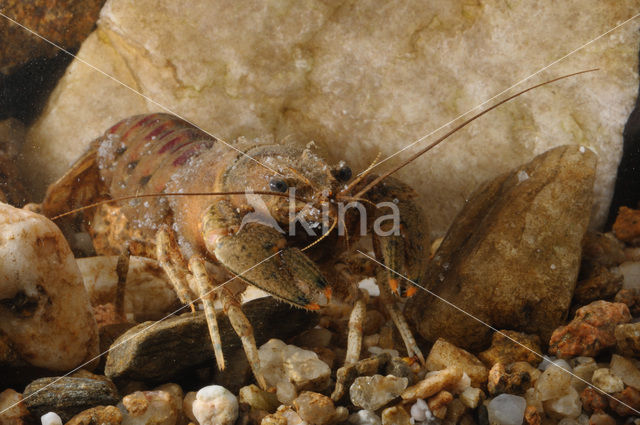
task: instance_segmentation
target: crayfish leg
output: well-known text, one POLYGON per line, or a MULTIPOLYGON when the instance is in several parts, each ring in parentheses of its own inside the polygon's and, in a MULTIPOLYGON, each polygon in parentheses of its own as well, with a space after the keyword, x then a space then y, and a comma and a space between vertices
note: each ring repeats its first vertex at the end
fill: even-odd
POLYGON ((424 356, 419 348, 406 320, 403 314, 398 307, 395 299, 391 293, 387 278, 387 273, 384 271, 380 271, 377 276, 376 280, 380 291, 380 300, 387 310, 400 334, 405 344, 408 356, 412 357, 413 356, 417 357, 421 365, 425 365, 425 361, 424 356))
POLYGON ((222 347, 221 338, 214 306, 215 298, 215 290, 213 285, 206 270, 205 261, 202 257, 194 256, 189 259, 189 267, 198 285, 199 295, 203 303, 207 323, 213 347, 216 360, 218 367, 221 371, 225 369, 225 362, 222 347))
POLYGON ((156 235, 156 254, 158 262, 165 272, 174 288, 178 297, 183 304, 189 304, 193 313, 195 308, 191 291, 188 285, 187 276, 190 274, 187 268, 186 262, 177 244, 174 232, 167 226, 162 226, 156 235))
POLYGON ((227 288, 222 287, 218 293, 222 302, 225 314, 227 315, 235 331, 240 338, 247 358, 260 389, 267 390, 267 385, 261 370, 257 346, 256 344, 252 325, 242 310, 240 304, 230 292, 227 288))
POLYGON ((367 296, 360 291, 358 291, 359 295, 350 314, 348 325, 348 329, 347 350, 344 364, 347 365, 355 363, 359 360, 361 350, 363 334, 363 327, 366 314, 366 308, 367 296))
POLYGON ((131 255, 128 242, 126 242, 118 258, 116 268, 117 282, 116 289, 115 308, 117 316, 122 320, 125 320, 125 311, 124 303, 126 282, 129 268, 130 255, 131 255))

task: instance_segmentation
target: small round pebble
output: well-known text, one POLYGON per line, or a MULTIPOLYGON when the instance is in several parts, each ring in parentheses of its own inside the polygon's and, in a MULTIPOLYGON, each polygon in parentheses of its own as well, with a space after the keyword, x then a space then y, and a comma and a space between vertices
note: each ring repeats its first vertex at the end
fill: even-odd
POLYGON ((193 403, 196 399, 196 392, 191 391, 186 394, 183 400, 182 409, 186 417, 192 422, 196 422, 196 418, 193 414, 193 403))
POLYGON ((367 410, 361 410, 352 414, 348 418, 348 423, 355 425, 382 425, 381 418, 377 416, 374 412, 367 410))
POLYGON ((410 408, 411 417, 415 422, 430 421, 435 418, 428 406, 428 404, 422 399, 417 399, 415 404, 410 408))
POLYGON ((196 399, 193 403, 193 414, 200 425, 232 425, 236 420, 238 416, 238 402, 235 396, 223 386, 214 385, 201 388, 196 395, 196 399))
POLYGON ((521 425, 523 420, 524 414, 526 407, 526 400, 522 397, 509 394, 502 394, 492 399, 488 406, 488 415, 490 424, 505 425, 521 425))
POLYGON ((41 424, 44 425, 62 425, 62 421, 60 417, 56 413, 52 412, 49 412, 44 415, 41 416, 41 424))
POLYGON ((305 421, 311 424, 318 425, 324 425, 332 422, 336 411, 333 401, 328 397, 318 393, 308 391, 304 391, 292 402, 299 416, 305 421))

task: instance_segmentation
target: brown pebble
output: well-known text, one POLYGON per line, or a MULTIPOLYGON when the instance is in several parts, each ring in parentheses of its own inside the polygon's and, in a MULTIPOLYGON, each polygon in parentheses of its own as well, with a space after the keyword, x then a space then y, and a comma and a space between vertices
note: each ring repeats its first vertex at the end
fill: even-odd
POLYGON ((506 365, 514 362, 525 361, 535 366, 539 364, 542 359, 534 353, 541 353, 540 342, 540 337, 537 335, 531 335, 519 332, 508 330, 503 330, 493 334, 490 348, 478 354, 478 357, 490 368, 496 363, 500 362, 506 365))
POLYGON ((623 391, 612 394, 613 398, 609 398, 609 405, 613 412, 620 416, 638 416, 640 409, 640 391, 639 391, 632 387, 626 387, 623 391))
POLYGON ((542 421, 542 416, 540 412, 533 406, 527 406, 525 410, 524 417, 524 423, 528 425, 540 425, 542 421))
POLYGON ((588 386, 581 392, 580 396, 583 406, 583 408, 586 412, 591 413, 599 410, 601 411, 606 409, 608 404, 605 396, 593 388, 588 386))
POLYGON ((326 424, 332 421, 332 419, 335 414, 335 407, 333 402, 329 397, 315 392, 307 391, 303 391, 293 402, 294 407, 301 418, 305 421, 311 424, 326 424))
POLYGON ((613 231, 615 235, 619 240, 635 245, 640 240, 640 210, 635 210, 622 206, 619 210, 618 215, 613 226, 613 231))
POLYGON ((382 425, 411 425, 411 418, 408 412, 401 406, 397 405, 384 409, 381 414, 382 421, 382 425))
POLYGON ((636 322, 637 323, 627 323, 616 326, 614 334, 616 341, 616 351, 621 354, 627 357, 634 357, 640 355, 640 323, 636 322))
POLYGON ((625 245, 621 242, 611 233, 603 233, 592 231, 588 231, 583 241, 582 250, 582 260, 583 264, 593 265, 597 264, 607 267, 617 266, 626 260, 626 256, 624 251, 625 245))
POLYGON ((594 356, 604 349, 614 346, 616 342, 615 331, 616 325, 629 322, 631 317, 628 307, 621 303, 615 303, 599 300, 580 308, 576 312, 575 317, 568 325, 559 327, 552 334, 549 345, 549 352, 561 358, 567 358, 575 356, 594 356))
POLYGON ((615 295, 614 302, 623 303, 627 305, 633 317, 640 315, 640 291, 634 287, 630 289, 622 289, 615 295))
POLYGON ((66 425, 118 425, 122 423, 123 415, 117 407, 113 406, 98 406, 79 413, 66 423, 66 425))
POLYGON ((578 281, 574 290, 574 295, 573 302, 579 305, 585 305, 599 299, 610 299, 621 289, 624 278, 622 274, 610 271, 609 268, 601 265, 594 265, 590 266, 584 266, 581 270, 581 274, 587 274, 578 281))
POLYGON ((592 414, 590 418, 589 419, 589 425, 616 425, 616 420, 611 416, 603 412, 597 412, 593 414, 592 414))
POLYGON ((524 362, 518 362, 506 368, 502 363, 497 363, 490 369, 487 388, 490 394, 495 396, 503 393, 514 394, 524 394, 525 391, 532 386, 533 378, 528 370, 524 369, 519 365, 523 363, 532 368, 531 364, 524 362))
POLYGON ((143 391, 139 391, 128 395, 123 398, 122 401, 123 404, 129 413, 134 416, 139 416, 144 414, 148 408, 150 403, 143 391))
POLYGON ((448 405, 453 399, 453 395, 449 392, 444 389, 434 396, 428 399, 427 402, 428 406, 431 411, 435 411, 439 409, 444 406, 448 405))
POLYGON ((447 406, 447 410, 445 419, 445 423, 450 424, 457 424, 463 416, 467 411, 468 409, 459 398, 454 398, 447 406))

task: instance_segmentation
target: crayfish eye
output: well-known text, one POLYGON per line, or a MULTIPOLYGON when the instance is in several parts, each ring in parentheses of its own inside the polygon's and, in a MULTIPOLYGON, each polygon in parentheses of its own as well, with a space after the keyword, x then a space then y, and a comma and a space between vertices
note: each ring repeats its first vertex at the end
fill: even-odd
POLYGON ((273 178, 269 183, 270 189, 276 192, 280 192, 284 193, 288 190, 288 186, 286 182, 281 179, 277 179, 273 178))
POLYGON ((344 165, 341 167, 335 172, 334 177, 338 180, 342 182, 345 182, 351 179, 352 175, 352 172, 349 166, 344 165))

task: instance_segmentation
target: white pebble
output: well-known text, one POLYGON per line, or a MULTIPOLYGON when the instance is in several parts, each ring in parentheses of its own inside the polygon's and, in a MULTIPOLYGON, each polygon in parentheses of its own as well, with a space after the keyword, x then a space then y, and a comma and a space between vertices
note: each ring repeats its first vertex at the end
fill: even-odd
POLYGON ((426 402, 422 399, 418 399, 414 405, 410 408, 411 418, 415 421, 425 421, 428 417, 433 416, 426 402))
POLYGON ((62 421, 61 419, 56 413, 52 412, 49 412, 42 416, 41 417, 41 424, 44 425, 62 425, 62 421))
POLYGON ((288 345, 281 341, 276 339, 271 339, 259 348, 258 354, 260 359, 261 369, 266 381, 269 386, 277 386, 279 382, 287 381, 291 382, 298 390, 303 388, 307 390, 320 391, 324 390, 329 384, 331 370, 327 364, 318 358, 317 354, 312 351, 302 349, 293 345, 288 345))
POLYGON ((201 388, 196 395, 196 399, 193 403, 193 414, 200 425, 232 425, 236 420, 238 416, 238 402, 235 396, 229 391, 221 386, 214 385, 201 388))
POLYGON ((526 407, 526 400, 522 397, 509 394, 502 394, 492 399, 488 406, 488 411, 489 421, 491 424, 504 425, 522 425, 524 414, 526 407))
POLYGON ((624 262, 619 266, 619 270, 623 277, 623 289, 640 289, 640 262, 624 262))
POLYGON ((348 418, 348 423, 355 425, 382 425, 381 418, 377 416, 374 412, 367 410, 361 410, 352 414, 348 418))
POLYGON ((520 183, 529 179, 529 175, 528 174, 525 170, 520 170, 517 174, 518 182, 520 183))

